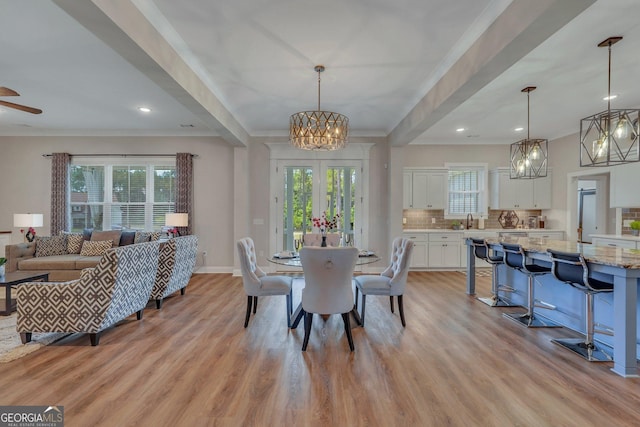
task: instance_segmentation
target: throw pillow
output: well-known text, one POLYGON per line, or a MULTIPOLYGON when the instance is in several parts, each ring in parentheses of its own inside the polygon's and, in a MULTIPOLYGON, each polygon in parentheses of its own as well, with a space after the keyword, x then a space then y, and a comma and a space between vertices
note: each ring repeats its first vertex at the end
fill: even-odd
POLYGON ((67 245, 66 250, 68 254, 79 254, 81 250, 82 244, 84 238, 82 233, 74 233, 62 231, 61 230, 60 235, 66 236, 67 241, 67 245))
POLYGON ((102 256, 107 250, 112 248, 113 244, 113 240, 104 240, 102 241, 84 241, 80 253, 81 256, 102 256))
POLYGON ((50 236, 52 237, 44 236, 42 237, 36 236, 36 246, 35 257, 39 257, 59 255, 65 255, 67 246, 66 236, 62 235, 60 236, 50 236))
POLYGON ((143 232, 137 231, 135 235, 134 243, 140 243, 159 240, 160 236, 160 232, 154 232, 156 231, 148 232, 143 232))
POLYGON ((93 230, 90 241, 100 241, 111 240, 113 243, 113 247, 119 246, 120 239, 121 235, 121 231, 119 230, 101 231, 97 231, 93 230))

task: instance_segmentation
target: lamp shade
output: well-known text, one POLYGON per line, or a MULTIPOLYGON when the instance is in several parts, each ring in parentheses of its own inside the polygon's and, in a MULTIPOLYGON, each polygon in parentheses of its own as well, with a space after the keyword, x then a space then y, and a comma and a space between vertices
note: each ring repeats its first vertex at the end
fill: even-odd
POLYGON ((188 226, 188 213, 165 213, 165 226, 178 227, 184 227, 188 226))
POLYGON ((43 214, 34 214, 28 213, 26 214, 14 214, 14 227, 18 228, 37 227, 43 227, 43 214))

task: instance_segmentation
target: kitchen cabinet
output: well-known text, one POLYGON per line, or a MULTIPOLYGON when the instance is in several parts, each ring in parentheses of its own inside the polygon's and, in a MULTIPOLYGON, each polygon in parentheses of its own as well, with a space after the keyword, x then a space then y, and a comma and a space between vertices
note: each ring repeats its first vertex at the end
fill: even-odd
POLYGON ((564 240, 564 231, 545 231, 541 229, 536 231, 528 230, 527 234, 529 238, 538 238, 552 240, 564 240))
POLYGON ((403 208, 408 209, 444 209, 447 195, 446 189, 448 174, 447 169, 405 169, 403 173, 403 208))
POLYGON ((428 267, 428 241, 426 233, 405 233, 405 237, 412 240, 414 244, 412 255, 410 262, 410 268, 424 268, 428 267))
POLYGON ((463 242, 462 233, 450 233, 429 233, 428 239, 429 243, 428 248, 428 268, 461 268, 461 247, 463 242))
POLYGON ((617 239, 613 237, 593 237, 592 242, 593 245, 600 246, 615 247, 631 249, 638 249, 638 243, 636 240, 622 239, 617 239))
POLYGON ((637 164, 630 164, 626 165, 620 165, 610 169, 610 208, 631 208, 640 206, 640 193, 637 186, 640 178, 640 169, 637 164))
POLYGON ((490 172, 490 187, 491 191, 490 204, 490 209, 551 209, 551 172, 545 177, 533 179, 511 179, 509 169, 507 168, 500 168, 490 172))

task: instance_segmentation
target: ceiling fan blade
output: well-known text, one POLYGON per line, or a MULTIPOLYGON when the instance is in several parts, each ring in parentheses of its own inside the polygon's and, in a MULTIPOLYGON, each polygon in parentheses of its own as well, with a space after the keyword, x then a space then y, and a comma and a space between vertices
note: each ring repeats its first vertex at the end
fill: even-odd
POLYGON ((41 114, 42 110, 22 105, 9 102, 0 100, 0 105, 2 105, 11 108, 34 114, 41 114))
POLYGON ((15 91, 6 87, 0 87, 0 96, 19 96, 19 94, 15 91))

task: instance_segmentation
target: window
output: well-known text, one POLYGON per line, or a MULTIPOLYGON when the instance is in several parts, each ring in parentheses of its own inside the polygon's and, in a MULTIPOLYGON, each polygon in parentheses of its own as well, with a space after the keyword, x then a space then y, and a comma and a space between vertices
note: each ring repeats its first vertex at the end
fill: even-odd
POLYGON ((136 160, 134 164, 122 164, 121 159, 110 162, 105 159, 94 160, 82 159, 84 161, 72 164, 70 170, 70 199, 71 231, 80 231, 85 228, 93 228, 97 230, 124 229, 151 230, 160 230, 164 225, 165 213, 174 212, 175 208, 175 159, 166 164, 156 159, 146 161, 136 160))
POLYGON ((448 200, 446 216, 450 218, 455 217, 465 217, 468 213, 478 216, 487 214, 487 193, 486 189, 487 175, 487 164, 475 164, 461 165, 451 164, 447 166, 449 170, 448 175, 448 200))

